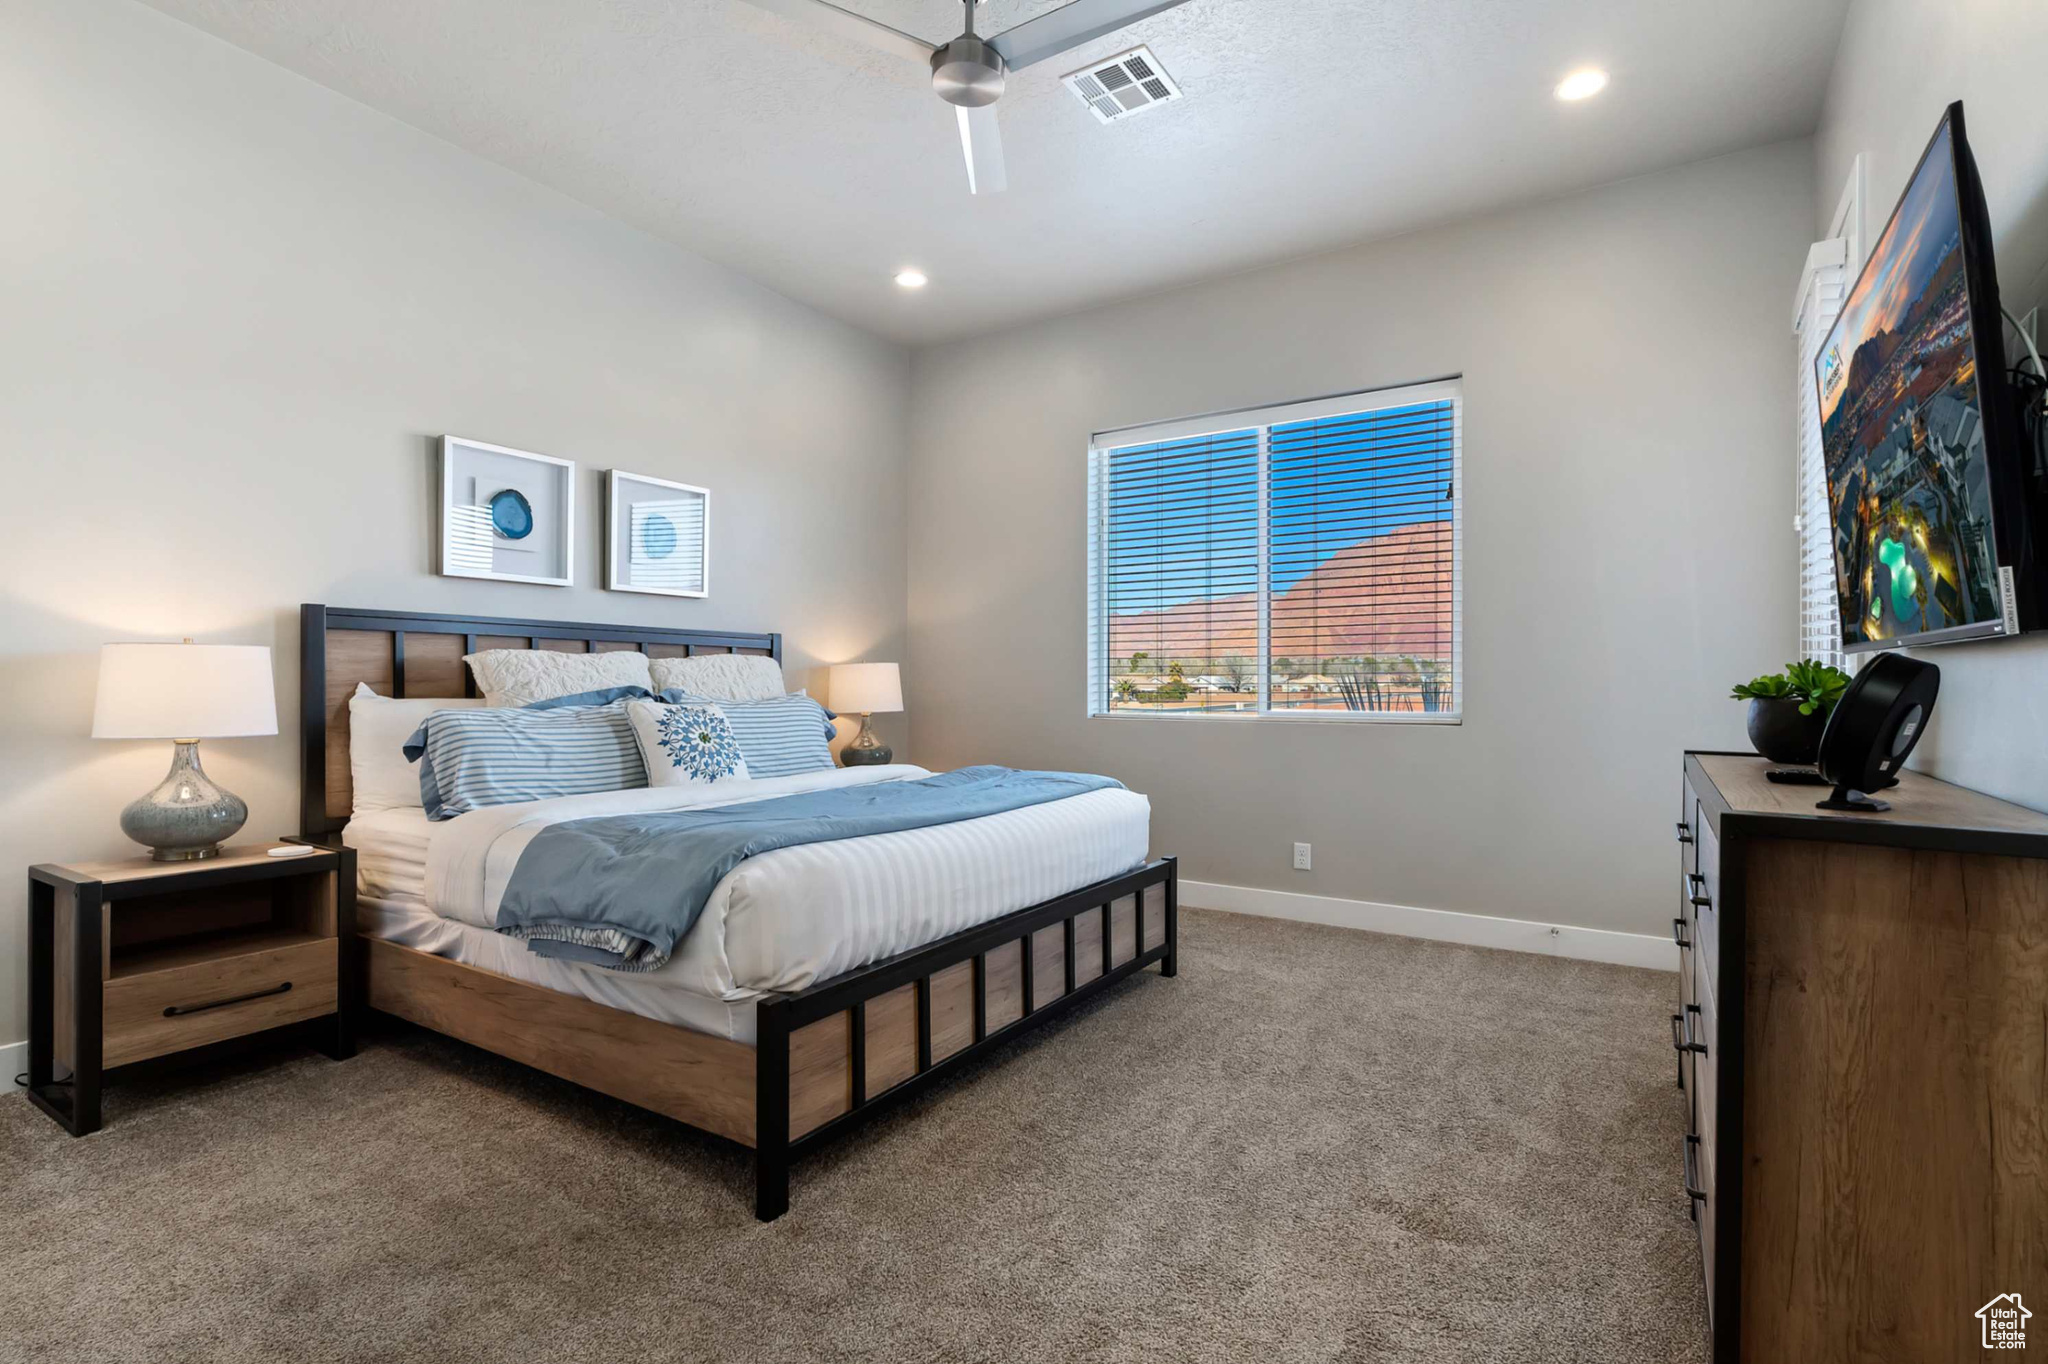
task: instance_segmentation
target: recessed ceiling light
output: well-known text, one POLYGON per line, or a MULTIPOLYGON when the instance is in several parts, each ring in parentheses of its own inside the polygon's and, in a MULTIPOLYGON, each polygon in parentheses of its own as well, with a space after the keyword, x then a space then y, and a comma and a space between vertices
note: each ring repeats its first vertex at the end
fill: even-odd
POLYGON ((1566 101, 1578 101, 1591 97, 1605 88, 1609 82, 1608 73, 1596 68, 1586 68, 1571 73, 1555 87, 1556 98, 1566 101))
POLYGON ((927 276, 921 271, 914 268, 907 268, 898 272, 894 278, 896 284, 905 289, 913 290, 923 288, 928 282, 927 276))

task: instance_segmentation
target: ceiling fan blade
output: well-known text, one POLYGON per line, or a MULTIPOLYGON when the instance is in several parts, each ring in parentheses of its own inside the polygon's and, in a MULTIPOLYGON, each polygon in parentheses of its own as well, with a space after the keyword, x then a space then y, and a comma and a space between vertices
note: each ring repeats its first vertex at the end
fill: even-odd
POLYGON ((971 192, 978 195, 1002 192, 1006 187, 1006 175, 995 106, 990 105, 975 108, 955 107, 971 192))
POLYGON ((924 64, 929 64, 934 45, 823 0, 747 0, 753 5, 797 21, 814 24, 844 38, 924 64))
POLYGON ((1091 40, 1116 31, 1149 16, 1177 7, 1187 0, 1072 0, 1066 5, 1026 21, 986 40, 1002 57, 1007 67, 1014 71, 1059 54, 1091 40))

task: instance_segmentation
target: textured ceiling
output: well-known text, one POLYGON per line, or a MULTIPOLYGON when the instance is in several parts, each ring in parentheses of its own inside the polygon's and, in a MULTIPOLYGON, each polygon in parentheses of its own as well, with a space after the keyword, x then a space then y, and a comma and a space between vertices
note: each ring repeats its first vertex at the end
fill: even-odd
MULTIPOLYGON (((1001 104, 1009 192, 969 196, 950 109, 936 101, 924 70, 733 0, 147 0, 160 10, 858 325, 908 343, 936 341, 1425 225, 1811 131, 1848 0, 1197 0, 1014 76, 1001 104), (1149 43, 1188 98, 1117 124, 1100 125, 1058 82, 1062 73, 1141 41, 1149 43), (1564 106, 1549 91, 1565 71, 1590 62, 1610 69, 1614 85, 1594 101, 1564 106), (890 279, 906 263, 926 270, 931 287, 908 295, 890 279)), ((936 42, 959 31, 961 10, 946 0, 840 0, 849 8, 936 42)), ((986 34, 1057 6, 1058 0, 990 0, 977 25, 986 34)))

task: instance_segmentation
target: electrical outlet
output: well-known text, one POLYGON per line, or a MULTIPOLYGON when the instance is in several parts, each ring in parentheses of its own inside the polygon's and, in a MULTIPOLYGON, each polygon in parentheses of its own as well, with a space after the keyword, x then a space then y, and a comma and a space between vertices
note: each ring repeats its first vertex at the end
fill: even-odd
POLYGON ((1306 871, 1311 869, 1311 844, 1304 842, 1296 842, 1293 846, 1293 869, 1306 871))

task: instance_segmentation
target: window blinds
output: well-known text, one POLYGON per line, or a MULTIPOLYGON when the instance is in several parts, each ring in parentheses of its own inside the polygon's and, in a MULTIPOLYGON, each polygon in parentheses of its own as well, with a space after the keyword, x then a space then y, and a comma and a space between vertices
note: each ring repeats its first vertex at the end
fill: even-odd
POLYGON ((1330 677, 1351 708, 1378 711, 1411 702, 1426 713, 1449 709, 1454 655, 1454 577, 1450 512, 1454 501, 1456 440, 1452 404, 1444 401, 1274 426, 1270 434, 1271 657, 1279 660, 1275 708, 1320 708, 1325 685, 1302 678, 1330 677))
POLYGON ((1108 683, 1112 693, 1167 690, 1184 700, 1189 688, 1214 685, 1196 680, 1213 676, 1249 682, 1258 649, 1260 431, 1244 429, 1186 439, 1128 446, 1107 452, 1105 520, 1111 530, 1103 545, 1102 568, 1107 655, 1118 667, 1108 683))
POLYGON ((1816 357, 1843 306, 1847 288, 1847 242, 1837 237, 1817 244, 1809 252, 1795 319, 1798 411, 1794 526, 1799 536, 1799 601, 1801 654, 1807 659, 1842 667, 1843 660, 1838 613, 1839 603, 1833 552, 1834 516, 1826 478, 1815 371, 1816 357))
POLYGON ((1455 720, 1459 710, 1459 563, 1460 393, 1454 381, 1100 436, 1090 450, 1089 712, 1180 715, 1278 713, 1392 719, 1455 720))

